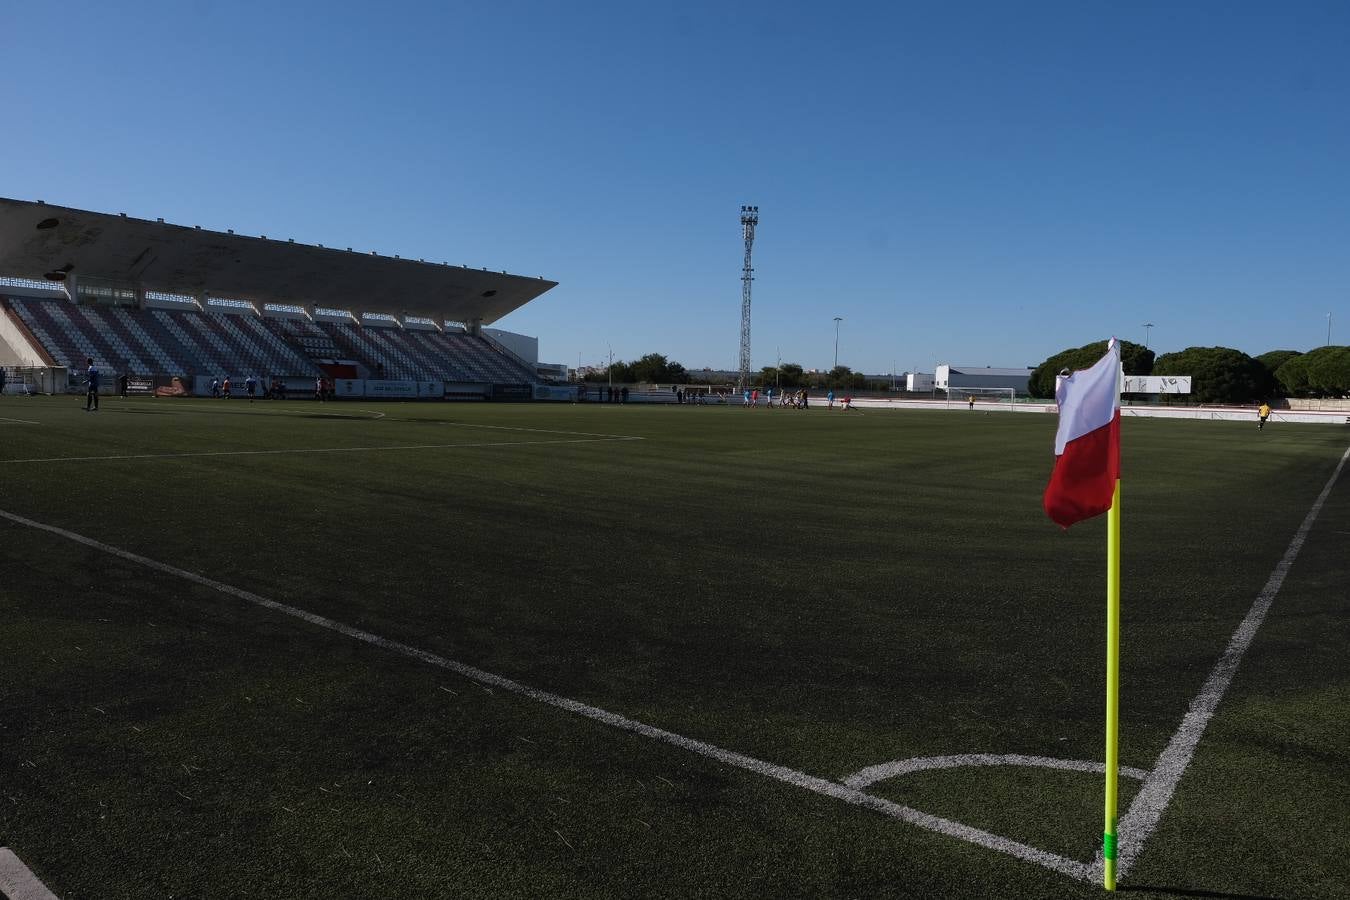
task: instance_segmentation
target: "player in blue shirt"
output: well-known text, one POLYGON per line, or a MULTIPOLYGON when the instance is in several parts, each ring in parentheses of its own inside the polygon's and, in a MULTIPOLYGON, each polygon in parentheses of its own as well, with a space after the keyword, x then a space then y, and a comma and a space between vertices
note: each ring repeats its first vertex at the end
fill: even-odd
POLYGON ((87 358, 87 390, 85 411, 98 411, 99 397, 100 373, 92 358, 87 358))

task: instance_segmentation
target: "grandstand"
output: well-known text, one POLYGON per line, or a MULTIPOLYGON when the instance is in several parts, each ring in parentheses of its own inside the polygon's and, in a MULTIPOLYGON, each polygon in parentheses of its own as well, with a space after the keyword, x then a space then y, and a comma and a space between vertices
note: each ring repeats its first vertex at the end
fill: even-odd
POLYGON ((0 198, 0 365, 81 369, 89 357, 108 375, 181 376, 187 383, 219 377, 310 378, 443 383, 443 397, 492 396, 496 385, 521 386, 538 381, 537 359, 523 359, 482 328, 557 285, 544 279, 247 236, 36 203, 0 198))

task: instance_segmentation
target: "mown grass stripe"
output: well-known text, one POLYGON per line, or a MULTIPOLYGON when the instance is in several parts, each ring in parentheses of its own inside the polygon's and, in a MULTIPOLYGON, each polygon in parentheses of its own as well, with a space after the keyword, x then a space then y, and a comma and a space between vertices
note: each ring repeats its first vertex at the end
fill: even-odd
POLYGON ((1081 880, 1091 878, 1091 864, 1073 860, 983 830, 904 806, 845 785, 690 738, 578 701, 535 688, 502 676, 330 619, 52 525, 0 510, 0 518, 28 527, 47 532, 140 565, 181 578, 259 606, 347 636, 354 639, 453 672, 481 684, 496 687, 619 729, 651 738, 726 764, 854 805, 860 806, 917 826, 1019 858, 1081 880))
MULTIPOLYGON (((1238 666, 1270 609, 1324 504, 1350 457, 1350 448, 1347 448, 1248 612, 1232 636, 1223 654, 1202 686, 1168 745, 1161 754, 1119 825, 1121 840, 1118 874, 1123 877, 1140 855, 1145 842, 1156 828, 1191 760, 1198 744, 1224 695, 1230 686, 1238 666)), ((1100 870, 1102 859, 1099 855, 1094 867, 1100 870)))

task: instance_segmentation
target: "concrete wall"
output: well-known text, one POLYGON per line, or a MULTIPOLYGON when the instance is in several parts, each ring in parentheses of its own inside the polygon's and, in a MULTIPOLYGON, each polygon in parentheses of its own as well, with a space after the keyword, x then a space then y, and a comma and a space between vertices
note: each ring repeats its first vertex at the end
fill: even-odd
POLYGON ((11 319, 13 312, 4 308, 0 313, 0 365, 11 366, 39 367, 46 365, 41 356, 11 319))
POLYGON ((482 331, 522 359, 532 367, 538 364, 539 359, 537 338, 492 328, 483 328, 482 331))

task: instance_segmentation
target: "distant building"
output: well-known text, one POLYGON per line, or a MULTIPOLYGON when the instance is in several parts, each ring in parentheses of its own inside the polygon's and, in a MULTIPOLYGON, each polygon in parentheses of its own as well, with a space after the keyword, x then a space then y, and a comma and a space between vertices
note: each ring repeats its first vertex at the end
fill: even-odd
POLYGON ((905 390, 909 392, 929 392, 933 390, 935 386, 935 376, 932 374, 910 372, 906 374, 905 390))
POLYGON ((943 365, 937 367, 935 377, 935 385, 937 389, 948 391, 966 388, 1012 388, 1019 394, 1027 395, 1029 377, 1032 370, 1028 368, 1009 368, 943 365))

